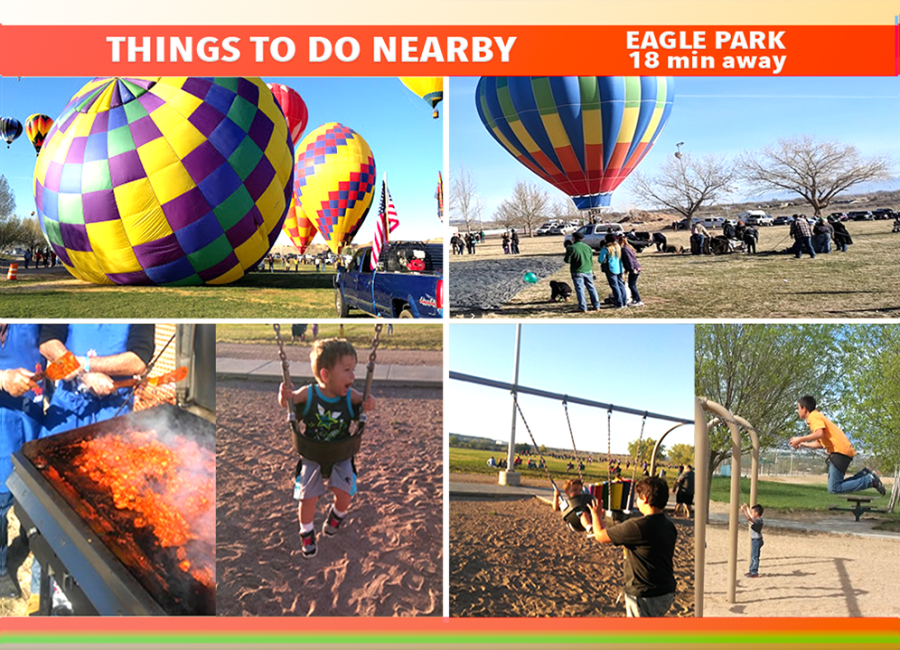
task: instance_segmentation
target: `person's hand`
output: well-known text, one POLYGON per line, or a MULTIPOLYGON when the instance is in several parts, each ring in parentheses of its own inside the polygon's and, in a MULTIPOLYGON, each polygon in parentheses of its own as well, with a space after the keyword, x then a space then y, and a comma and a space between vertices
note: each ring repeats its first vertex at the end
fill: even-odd
POLYGON ((373 396, 369 395, 363 403, 363 410, 367 413, 372 412, 375 408, 376 401, 373 396))
POLYGON ((789 442, 790 446, 794 449, 798 449, 802 445, 801 441, 801 437, 797 436, 793 437, 789 440, 789 442))
POLYGON ((21 397, 31 389, 33 383, 30 378, 35 374, 23 368, 12 369, 0 371, 0 386, 6 392, 15 397, 21 397))
POLYGON ((115 389, 113 381, 109 376, 103 373, 95 372, 81 374, 81 383, 97 396, 106 396, 111 394, 115 389))
POLYGON ((279 405, 283 407, 287 407, 288 405, 293 403, 293 393, 291 384, 287 384, 287 385, 282 382, 279 389, 279 405))

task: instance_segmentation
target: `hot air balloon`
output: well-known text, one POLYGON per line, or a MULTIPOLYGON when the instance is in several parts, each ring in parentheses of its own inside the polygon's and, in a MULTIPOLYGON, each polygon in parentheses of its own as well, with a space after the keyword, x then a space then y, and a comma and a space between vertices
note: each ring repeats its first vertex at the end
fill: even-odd
POLYGON ((338 123, 326 123, 307 135, 298 147, 295 168, 294 193, 298 203, 336 256, 352 239, 363 223, 373 199, 376 180, 375 160, 368 145, 360 135, 351 129, 338 123))
POLYGON ((258 78, 156 78, 98 78, 85 85, 71 100, 53 126, 38 158, 34 178, 35 200, 43 233, 64 265, 77 278, 95 283, 182 285, 222 284, 238 280, 264 257, 278 236, 291 197, 293 152, 287 126, 270 90, 258 78))
POLYGON ((412 92, 423 99, 434 109, 433 114, 433 118, 438 118, 437 104, 443 99, 443 77, 399 77, 400 81, 412 92))
POLYGON ((287 121, 293 144, 296 147, 300 141, 308 121, 308 113, 306 105, 301 96, 293 89, 282 84, 268 83, 268 87, 272 92, 287 121))
POLYGON ((297 203, 295 199, 292 199, 283 226, 284 231, 298 250, 300 255, 304 253, 315 236, 317 231, 315 225, 307 216, 303 210, 297 203))
POLYGON ((8 146, 22 134, 23 130, 22 124, 17 119, 10 117, 0 118, 0 135, 6 142, 8 146))
POLYGON ((33 145, 38 155, 40 153, 43 143, 53 124, 53 120, 49 116, 41 114, 33 114, 26 119, 25 128, 26 135, 33 145))
POLYGON ((673 79, 667 77, 485 77, 479 81, 476 91, 476 104, 479 116, 491 135, 513 156, 534 173, 572 197, 577 207, 583 210, 609 206, 612 193, 650 150, 671 113, 674 96, 673 79))

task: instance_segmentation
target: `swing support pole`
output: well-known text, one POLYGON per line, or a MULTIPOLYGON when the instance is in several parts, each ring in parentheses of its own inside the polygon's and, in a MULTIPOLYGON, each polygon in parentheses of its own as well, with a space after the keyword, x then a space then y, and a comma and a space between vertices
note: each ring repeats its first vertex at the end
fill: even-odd
POLYGON ((516 324, 516 331, 514 367, 514 377, 511 389, 513 399, 511 419, 511 428, 507 459, 507 468, 504 470, 500 470, 498 481, 499 485, 517 486, 521 484, 521 475, 516 471, 514 466, 517 412, 516 401, 516 395, 518 387, 520 351, 521 333, 521 324, 516 324))

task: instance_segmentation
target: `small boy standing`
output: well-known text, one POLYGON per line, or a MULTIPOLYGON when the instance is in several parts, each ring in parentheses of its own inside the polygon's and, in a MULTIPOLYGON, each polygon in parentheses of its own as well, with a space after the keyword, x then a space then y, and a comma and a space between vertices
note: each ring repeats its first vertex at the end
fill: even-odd
POLYGON ((762 517, 764 509, 761 505, 757 504, 751 508, 746 504, 741 504, 741 511, 747 518, 749 522, 751 543, 751 554, 749 570, 744 577, 753 578, 758 577, 758 573, 761 549, 764 544, 762 533, 764 523, 762 517))
MULTIPOLYGON (((370 395, 363 404, 363 395, 352 388, 357 362, 357 353, 351 343, 344 339, 317 339, 310 352, 310 362, 316 382, 292 392, 292 386, 280 385, 279 404, 284 408, 290 404, 303 405, 298 417, 306 425, 303 435, 318 441, 336 441, 349 438, 352 421, 359 420, 362 409, 369 413, 375 406, 375 400, 370 395)), ((302 557, 312 558, 317 552, 314 518, 318 498, 327 493, 320 464, 303 457, 299 465, 294 495, 299 501, 299 514, 302 557)), ((351 457, 334 464, 327 485, 334 495, 334 503, 330 509, 321 532, 328 537, 334 535, 343 521, 356 490, 356 477, 351 457)))

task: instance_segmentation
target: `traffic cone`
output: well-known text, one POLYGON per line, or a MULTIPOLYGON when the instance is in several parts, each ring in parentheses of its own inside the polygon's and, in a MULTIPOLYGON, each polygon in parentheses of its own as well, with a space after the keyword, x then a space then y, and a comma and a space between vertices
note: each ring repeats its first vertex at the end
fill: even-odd
POLYGON ((18 263, 10 263, 7 276, 7 280, 17 280, 18 263))

